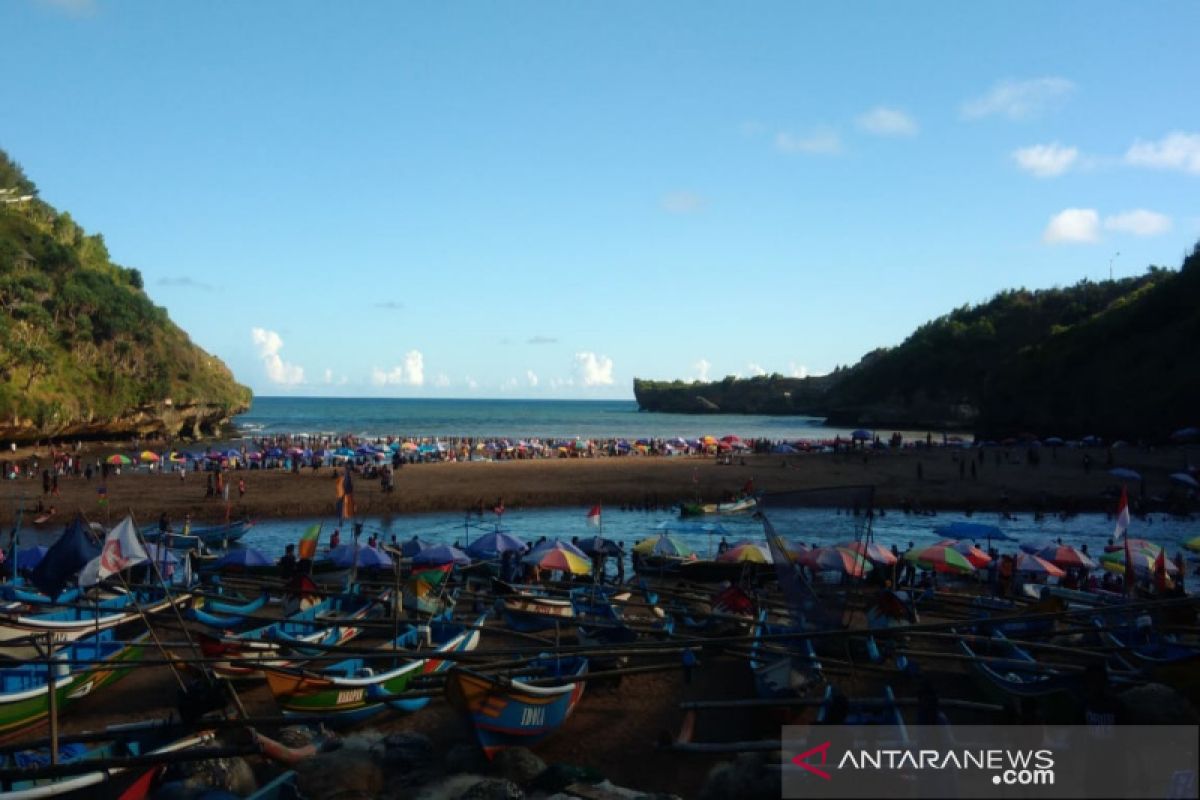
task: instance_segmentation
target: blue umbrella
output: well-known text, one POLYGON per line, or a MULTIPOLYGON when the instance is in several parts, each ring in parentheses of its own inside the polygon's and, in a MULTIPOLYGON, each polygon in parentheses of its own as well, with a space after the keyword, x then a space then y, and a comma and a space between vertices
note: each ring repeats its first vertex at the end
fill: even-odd
POLYGON ((418 554, 423 549, 433 546, 433 543, 424 540, 420 540, 418 537, 414 536, 401 544, 400 551, 402 556, 411 558, 418 554))
POLYGON ((18 551, 16 565, 18 570, 32 570, 39 564, 45 555, 49 548, 41 545, 38 545, 18 551))
POLYGON ((873 438, 873 435, 868 431, 864 429, 858 429, 851 432, 851 437, 856 440, 869 440, 873 438))
POLYGON ((214 564, 214 568, 233 567, 246 567, 271 566, 275 562, 264 553, 254 548, 239 548, 226 551, 214 564))
POLYGON ((979 523, 958 521, 936 528, 935 533, 947 539, 966 540, 975 540, 986 539, 1002 541, 1011 540, 1013 538, 1005 534, 997 526, 979 523))
POLYGON ((460 550, 450 545, 438 545, 425 548, 413 557, 413 565, 439 565, 452 563, 464 566, 470 564, 470 558, 460 550))
POLYGON ((1142 476, 1137 471, 1127 468, 1120 467, 1109 470, 1109 474, 1114 477, 1120 478, 1126 480, 1140 480, 1142 476))
POLYGON ((357 561, 357 567, 391 567, 393 562, 386 552, 380 549, 364 546, 357 546, 357 558, 355 552, 356 548, 355 544, 344 544, 330 551, 330 560, 339 567, 350 567, 357 561))
POLYGON ((474 558, 483 560, 494 559, 504 552, 509 551, 522 552, 526 545, 522 540, 503 531, 496 531, 484 535, 469 544, 466 549, 466 553, 474 558))

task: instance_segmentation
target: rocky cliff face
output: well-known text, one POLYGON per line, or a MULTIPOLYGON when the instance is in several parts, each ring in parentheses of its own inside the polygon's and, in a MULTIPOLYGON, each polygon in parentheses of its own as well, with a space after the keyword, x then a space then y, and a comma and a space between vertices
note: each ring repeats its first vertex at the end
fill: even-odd
POLYGON ((45 203, 19 167, 0 150, 0 438, 20 442, 52 437, 102 438, 154 434, 193 437, 210 434, 251 403, 251 390, 237 383, 226 365, 194 344, 145 293, 140 271, 114 264, 101 234, 87 234, 69 215, 45 203))

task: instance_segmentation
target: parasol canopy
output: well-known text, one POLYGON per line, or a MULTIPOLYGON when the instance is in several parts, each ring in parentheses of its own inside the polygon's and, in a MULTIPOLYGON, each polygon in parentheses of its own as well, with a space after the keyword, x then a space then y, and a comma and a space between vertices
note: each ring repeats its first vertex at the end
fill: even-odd
POLYGON ((352 544, 345 544, 330 550, 330 560, 339 567, 349 567, 353 566, 369 568, 374 567, 390 567, 393 563, 389 555, 381 549, 352 544))
POLYGON ((1179 473, 1174 473, 1169 476, 1172 481, 1191 488, 1200 488, 1200 483, 1191 475, 1185 472, 1177 472, 1179 473))
POLYGON ((119 466, 131 464, 132 460, 126 456, 119 454, 115 454, 105 459, 108 464, 119 466))
POLYGON ((592 568, 591 560, 567 543, 556 540, 548 547, 542 547, 525 557, 525 563, 531 563, 542 569, 557 570, 567 573, 581 575, 590 573, 592 568))
POLYGON ((1061 577, 1065 575, 1065 571, 1040 556, 1028 553, 1019 553, 1016 557, 1014 563, 1014 571, 1019 572, 1043 574, 1052 577, 1061 577))
POLYGON ((505 552, 512 551, 520 553, 525 550, 526 544, 520 539, 504 531, 494 531, 477 538, 466 547, 466 553, 478 559, 495 559, 505 552))
POLYGON ((991 556, 970 542, 964 541, 948 540, 944 540, 938 544, 951 547, 965 557, 970 564, 977 569, 985 567, 992 561, 991 556))
POLYGON ((422 550, 433 545, 433 543, 422 540, 415 535, 401 544, 400 551, 402 556, 411 558, 418 554, 422 550))
MULTIPOLYGON (((1130 557, 1136 575, 1152 575, 1155 571, 1158 554, 1145 550, 1131 550, 1130 557)), ((1100 565, 1109 572, 1124 575, 1125 571, 1125 554, 1123 550, 1115 550, 1106 553, 1100 557, 1100 565)), ((1178 575, 1178 568, 1170 559, 1164 558, 1166 572, 1170 575, 1178 575)))
POLYGON ((859 554, 853 551, 838 547, 821 547, 809 552, 801 562, 816 572, 829 571, 838 571, 853 575, 862 575, 872 570, 874 566, 859 554))
POLYGON ((1109 475, 1125 480, 1141 480, 1141 474, 1135 470, 1122 467, 1118 467, 1109 470, 1109 475))
POLYGON ((237 567, 244 568, 266 566, 270 566, 275 563, 271 558, 261 551, 251 547, 243 547, 226 551, 214 562, 213 566, 218 569, 222 568, 237 567))
POLYGON ((470 557, 457 548, 449 545, 436 545, 421 549, 412 559, 414 565, 439 565, 451 563, 464 566, 470 564, 470 557))
POLYGON ((767 564, 772 563, 772 556, 765 546, 747 542, 735 545, 717 556, 716 560, 720 562, 733 563, 756 563, 767 564))
POLYGON ((694 551, 679 539, 667 533, 660 533, 649 537, 635 544, 632 551, 642 556, 651 555, 678 558, 686 558, 692 555, 694 551))
POLYGON ((610 539, 597 536, 581 541, 580 549, 590 557, 595 557, 602 554, 606 556, 620 556, 622 552, 617 543, 610 539))
POLYGON ((146 450, 139 454, 139 460, 146 462, 158 462, 162 460, 160 456, 152 451, 146 450))
POLYGON ((897 556, 884 546, 876 542, 844 542, 837 546, 859 554, 872 562, 887 566, 897 563, 897 556))
POLYGON ((1078 567, 1088 569, 1093 569, 1099 564, 1087 554, 1072 546, 1066 545, 1056 545, 1038 551, 1037 556, 1063 568, 1072 567, 1078 567))
POLYGON ((936 544, 919 550, 914 548, 904 555, 906 559, 921 567, 943 573, 956 573, 960 574, 973 572, 974 568, 968 559, 953 547, 945 544, 936 544))

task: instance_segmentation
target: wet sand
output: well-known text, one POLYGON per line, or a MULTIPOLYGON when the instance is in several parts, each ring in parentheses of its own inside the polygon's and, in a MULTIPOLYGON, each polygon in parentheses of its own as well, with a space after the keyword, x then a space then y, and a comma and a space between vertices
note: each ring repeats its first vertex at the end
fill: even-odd
MULTIPOLYGON (((734 458, 734 465, 719 465, 714 457, 615 457, 406 465, 396 472, 395 492, 383 493, 377 480, 357 479, 355 496, 360 517, 431 511, 455 511, 492 505, 501 497, 508 508, 534 507, 652 505, 667 507, 682 499, 716 502, 739 490, 752 478, 756 490, 772 492, 832 486, 875 485, 877 506, 893 509, 908 503, 924 508, 948 510, 1108 510, 1114 502, 1102 494, 1119 483, 1107 473, 1104 449, 1076 450, 1042 448, 1040 466, 1026 464, 1024 449, 1001 450, 971 451, 936 448, 864 454, 753 455, 734 458), (1081 466, 1085 452, 1093 459, 1090 473, 1081 466), (970 462, 975 462, 976 477, 971 477, 970 462)), ((335 504, 332 468, 297 475, 278 471, 230 471, 232 515, 259 518, 304 517, 330 514, 335 504), (240 477, 246 480, 247 494, 239 498, 236 483, 240 477)), ((150 474, 126 469, 125 474, 107 479, 108 513, 115 516, 131 511, 147 525, 165 511, 176 521, 190 512, 197 521, 220 521, 226 513, 221 500, 205 498, 205 474, 150 474)), ((58 521, 77 510, 94 517, 105 514, 97 502, 98 479, 63 478, 59 497, 43 497, 41 480, 0 480, 0 522, 10 524, 23 497, 27 514, 39 500, 56 507, 58 521)), ((1185 468, 1189 455, 1185 448, 1114 450, 1114 465, 1141 471, 1149 495, 1166 495, 1172 488, 1168 475, 1185 468)), ((1140 484, 1129 485, 1131 499, 1141 492, 1140 484)))

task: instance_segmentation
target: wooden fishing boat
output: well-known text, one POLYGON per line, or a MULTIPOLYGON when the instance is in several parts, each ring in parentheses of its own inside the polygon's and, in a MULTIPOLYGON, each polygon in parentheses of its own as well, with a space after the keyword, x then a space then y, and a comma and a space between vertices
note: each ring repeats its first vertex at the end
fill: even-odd
POLYGON ((75 702, 120 679, 131 669, 130 662, 141 658, 148 632, 130 643, 115 641, 111 631, 102 631, 89 637, 77 640, 63 649, 62 656, 68 662, 51 666, 45 663, 29 662, 0 669, 0 740, 8 738, 42 721, 49 713, 49 670, 53 668, 54 692, 59 713, 75 702))
POLYGON ((891 686, 884 686, 883 696, 877 701, 852 699, 847 700, 844 719, 837 719, 841 712, 837 710, 837 703, 833 686, 827 684, 822 702, 817 711, 816 720, 818 724, 867 725, 887 726, 893 729, 895 741, 905 743, 909 741, 908 731, 891 686))
POLYGON ((761 698, 798 698, 813 695, 824 683, 822 668, 810 638, 806 637, 790 638, 777 638, 780 634, 799 633, 803 631, 803 626, 790 626, 768 623, 767 612, 763 611, 759 615, 753 631, 754 640, 751 646, 750 667, 754 679, 756 695, 761 698), (779 649, 791 652, 780 653, 779 649))
POLYGON ((1008 599, 985 596, 974 597, 967 609, 971 616, 980 621, 975 627, 977 631, 986 634, 992 631, 999 631, 1008 636, 1020 638, 1045 633, 1054 629, 1055 619, 1049 618, 1021 619, 1021 616, 1039 615, 1044 609, 1036 605, 1018 604, 1008 599), (1004 619, 992 619, 999 616, 1004 619))
POLYGON ((205 657, 228 659, 211 664, 212 673, 218 677, 231 680, 249 680, 263 677, 262 666, 287 667, 297 661, 323 654, 325 648, 344 644, 359 635, 361 629, 352 623, 379 611, 391 596, 388 591, 370 600, 358 594, 341 595, 328 598, 275 623, 240 633, 227 632, 217 635, 197 635, 197 642, 205 657))
POLYGON ((573 603, 568 599, 563 600, 530 594, 516 594, 498 598, 495 602, 495 609, 510 629, 521 632, 534 632, 551 629, 558 625, 565 627, 574 624, 576 615, 573 603))
POLYGON ((1080 681, 1074 676, 1064 673, 1035 669, 1036 661, 1028 652, 1011 642, 1000 631, 996 631, 986 641, 960 639, 957 643, 961 654, 981 660, 972 661, 970 668, 979 686, 990 699, 1000 704, 1017 705, 1022 698, 1038 699, 1047 721, 1062 718, 1074 711, 1076 705, 1075 692, 1080 681))
POLYGON ((31 611, 0 614, 0 653, 11 658, 32 658, 39 654, 32 641, 44 642, 48 633, 55 647, 65 645, 103 630, 139 627, 143 624, 143 614, 153 614, 167 609, 172 605, 181 606, 190 602, 191 594, 185 591, 166 596, 159 590, 136 589, 133 593, 123 593, 89 604, 81 603, 70 607, 39 611, 36 605, 31 611))
MULTIPOLYGON (((161 765, 132 767, 110 766, 59 778, 17 778, 0 781, 0 798, 7 800, 38 800, 42 798, 73 800, 94 800, 99 797, 119 797, 123 800, 147 797, 152 781, 162 769, 161 765)), ((104 731, 113 735, 111 740, 86 743, 68 743, 59 747, 59 764, 85 764, 92 762, 143 756, 166 756, 191 748, 210 744, 216 738, 213 731, 202 731, 164 742, 161 723, 139 723, 111 726, 104 731)), ((40 766, 49 765, 49 747, 9 753, 0 758, 0 770, 35 771, 40 766)))
POLYGON ((156 528, 141 531, 142 537, 148 542, 156 543, 161 539, 166 539, 172 549, 191 549, 201 545, 210 548, 224 548, 230 543, 238 541, 254 527, 256 521, 245 519, 217 526, 194 528, 185 535, 179 532, 163 532, 156 528))
POLYGON ((330 721, 346 724, 360 721, 388 708, 410 712, 424 707, 430 701, 428 697, 403 697, 415 677, 440 673, 450 668, 452 662, 436 656, 443 653, 472 651, 477 645, 489 612, 479 616, 472 625, 464 625, 445 618, 432 621, 428 625, 410 626, 397 638, 379 648, 381 654, 395 653, 391 666, 379 671, 379 659, 358 657, 344 660, 313 670, 308 669, 267 667, 262 670, 279 708, 286 715, 320 715, 329 717, 330 721))
POLYGON ((532 747, 558 729, 572 713, 583 694, 589 661, 582 657, 557 657, 545 655, 531 663, 531 676, 508 679, 487 676, 462 667, 454 667, 448 674, 445 691, 448 701, 467 718, 487 758, 492 759, 499 751, 516 746, 532 747), (535 685, 528 681, 545 677, 553 681, 550 685, 535 685))
POLYGON ((716 514, 731 514, 752 511, 757 508, 757 498, 748 496, 736 500, 722 503, 680 503, 680 517, 689 517, 716 514))
POLYGON ((270 594, 264 591, 256 600, 238 604, 222 601, 211 597, 205 598, 201 604, 189 606, 184 613, 185 618, 219 629, 234 629, 254 621, 251 616, 262 610, 270 600, 270 594))

